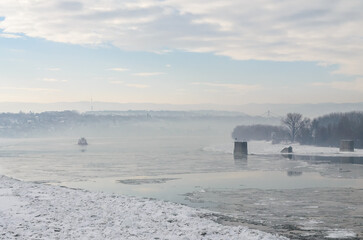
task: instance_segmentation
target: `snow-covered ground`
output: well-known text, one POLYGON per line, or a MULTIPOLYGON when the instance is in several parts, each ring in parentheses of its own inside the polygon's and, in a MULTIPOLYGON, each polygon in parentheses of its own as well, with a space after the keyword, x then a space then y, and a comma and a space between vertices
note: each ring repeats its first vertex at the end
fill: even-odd
POLYGON ((144 199, 97 192, 90 192, 82 190, 19 181, 5 176, 0 176, 0 239, 260 239, 287 239, 241 226, 234 227, 221 225, 209 219, 203 217, 207 212, 203 210, 197 210, 183 205, 148 199, 144 199))
MULTIPOLYGON (((283 148, 291 146, 293 149, 293 154, 300 155, 304 155, 327 156, 363 156, 363 149, 357 149, 353 152, 340 152, 339 148, 333 147, 322 147, 307 145, 301 145, 297 143, 289 144, 290 143, 284 144, 271 144, 271 142, 263 141, 248 141, 248 150, 249 154, 255 154, 270 155, 279 154, 283 148)), ((233 144, 227 143, 225 144, 215 145, 206 147, 202 150, 208 151, 221 152, 231 154, 233 153, 233 144)))

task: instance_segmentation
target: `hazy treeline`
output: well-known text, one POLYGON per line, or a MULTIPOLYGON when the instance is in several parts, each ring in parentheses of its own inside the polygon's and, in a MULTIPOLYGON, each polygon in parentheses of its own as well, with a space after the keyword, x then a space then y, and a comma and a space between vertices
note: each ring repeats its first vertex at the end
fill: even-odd
POLYGON ((249 125, 251 126, 242 125, 235 127, 232 133, 232 137, 235 139, 248 140, 263 140, 272 141, 276 143, 283 141, 293 141, 308 145, 329 146, 339 146, 341 139, 350 139, 355 141, 355 148, 363 148, 363 112, 350 112, 348 113, 334 113, 318 117, 312 120, 308 118, 302 118, 301 114, 292 114, 300 117, 294 124, 294 134, 292 131, 286 124, 286 118, 282 119, 281 126, 263 125, 249 125))
POLYGON ((242 125, 235 127, 235 128, 232 133, 232 137, 235 139, 240 140, 269 140, 276 139, 287 140, 289 136, 288 130, 284 127, 283 126, 279 126, 267 125, 258 124, 256 125, 242 125))
POLYGON ((350 139, 355 140, 355 146, 363 149, 363 112, 351 112, 349 113, 334 113, 317 118, 312 121, 311 128, 311 133, 313 137, 312 142, 318 145, 325 146, 339 146, 340 140, 343 139, 350 139))
POLYGON ((89 124, 95 122, 99 122, 101 119, 94 116, 90 116, 86 118, 85 116, 74 111, 62 111, 62 112, 24 113, 23 112, 17 113, 0 113, 0 137, 36 137, 42 135, 48 135, 57 132, 63 132, 66 130, 75 130, 81 127, 89 124))
POLYGON ((0 113, 0 138, 37 137, 47 137, 102 136, 109 137, 127 136, 164 135, 195 135, 208 136, 215 135, 228 137, 230 129, 238 124, 265 123, 268 121, 274 124, 279 124, 279 118, 271 118, 267 119, 259 116, 255 117, 238 112, 212 111, 166 111, 131 110, 127 111, 96 111, 81 113, 75 111, 71 111, 32 113, 33 112, 26 113, 22 112, 16 113, 0 113))

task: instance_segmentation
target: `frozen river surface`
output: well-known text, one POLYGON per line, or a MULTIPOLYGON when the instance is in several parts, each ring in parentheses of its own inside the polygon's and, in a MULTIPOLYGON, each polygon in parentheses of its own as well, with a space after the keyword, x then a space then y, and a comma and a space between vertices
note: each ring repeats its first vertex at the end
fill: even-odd
POLYGON ((250 155, 245 159, 233 159, 232 152, 233 141, 226 139, 214 139, 202 137, 157 137, 155 138, 99 138, 87 139, 90 146, 82 147, 76 145, 77 139, 1 139, 0 144, 0 173, 22 180, 114 193, 165 200, 215 211, 204 217, 225 225, 246 225, 266 232, 275 233, 294 239, 363 239, 362 227, 363 223, 363 153, 359 150, 352 154, 342 154, 335 148, 316 148, 294 145, 297 155, 287 159, 278 153, 284 145, 272 145, 266 142, 249 142, 250 155))

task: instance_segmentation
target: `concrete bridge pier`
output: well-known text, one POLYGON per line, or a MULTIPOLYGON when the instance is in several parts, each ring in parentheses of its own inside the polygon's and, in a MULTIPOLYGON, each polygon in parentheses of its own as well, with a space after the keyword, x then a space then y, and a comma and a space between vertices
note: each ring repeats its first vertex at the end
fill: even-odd
POLYGON ((354 152, 354 141, 352 140, 341 140, 340 145, 340 151, 343 152, 354 152))
POLYGON ((236 142, 238 141, 234 142, 234 158, 242 158, 247 156, 248 155, 247 142, 236 142))

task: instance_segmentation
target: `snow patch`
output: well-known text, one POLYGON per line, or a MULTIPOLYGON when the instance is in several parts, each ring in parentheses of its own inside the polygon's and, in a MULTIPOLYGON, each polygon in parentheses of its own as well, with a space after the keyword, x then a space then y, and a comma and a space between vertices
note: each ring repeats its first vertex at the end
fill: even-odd
POLYGON ((19 205, 21 204, 21 202, 17 196, 13 196, 12 190, 9 188, 1 188, 0 191, 0 211, 6 211, 10 209, 15 208, 19 205))
POLYGON ((54 186, 19 181, 0 175, 0 186, 4 186, 0 193, 1 199, 7 203, 12 202, 0 210, 0 236, 5 239, 112 239, 205 239, 230 239, 263 240, 286 239, 286 238, 241 226, 224 226, 204 217, 208 211, 195 209, 182 205, 168 202, 109 194, 98 192, 91 192, 54 186))

